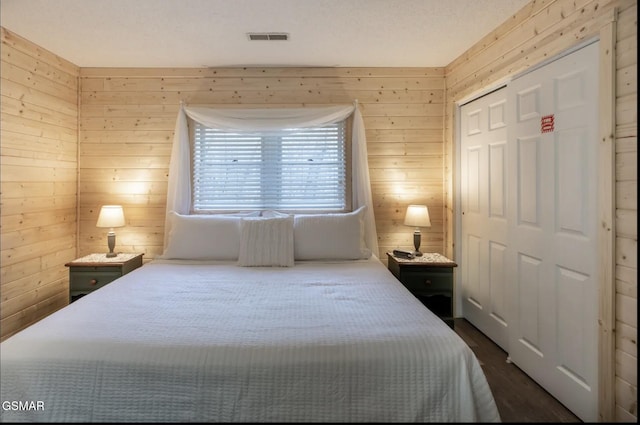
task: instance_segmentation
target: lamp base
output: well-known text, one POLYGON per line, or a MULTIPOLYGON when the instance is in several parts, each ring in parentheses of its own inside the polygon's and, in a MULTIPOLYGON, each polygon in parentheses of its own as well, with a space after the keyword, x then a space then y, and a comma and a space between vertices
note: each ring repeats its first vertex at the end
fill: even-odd
POLYGON ((118 254, 114 251, 116 240, 115 232, 114 232, 112 228, 108 234, 108 245, 109 251, 106 255, 107 258, 110 258, 117 257, 118 254))
POLYGON ((421 233, 419 229, 419 228, 414 231, 413 240, 414 238, 414 246, 415 250, 412 254, 416 257, 419 257, 423 255, 423 253, 419 251, 419 249, 421 242, 421 233))

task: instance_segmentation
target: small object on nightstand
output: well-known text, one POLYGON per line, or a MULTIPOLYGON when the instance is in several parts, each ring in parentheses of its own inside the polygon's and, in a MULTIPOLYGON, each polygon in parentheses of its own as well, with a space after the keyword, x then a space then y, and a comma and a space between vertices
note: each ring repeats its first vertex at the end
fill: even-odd
POLYGON ((115 257, 109 257, 106 253, 91 254, 77 259, 65 264, 69 269, 69 301, 70 303, 83 296, 104 286, 118 278, 134 270, 142 265, 142 258, 144 254, 126 253, 122 253, 115 257))
POLYGON ((393 255, 397 257, 398 258, 411 259, 415 258, 414 254, 411 252, 397 249, 393 251, 393 255))
POLYGON ((387 253, 388 261, 388 268, 397 279, 417 298, 430 310, 438 316, 453 329, 454 325, 453 302, 453 269, 458 265, 448 258, 436 253, 425 253, 421 256, 411 259, 398 257, 392 253, 387 253))

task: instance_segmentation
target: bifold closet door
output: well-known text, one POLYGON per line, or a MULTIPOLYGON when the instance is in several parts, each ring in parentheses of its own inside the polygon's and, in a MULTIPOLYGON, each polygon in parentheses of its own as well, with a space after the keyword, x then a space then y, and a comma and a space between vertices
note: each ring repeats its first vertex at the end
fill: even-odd
POLYGON ((509 148, 507 157, 509 181, 508 200, 507 278, 510 283, 509 322, 509 353, 511 360, 584 421, 597 421, 598 403, 598 304, 597 211, 598 75, 598 45, 597 41, 510 82, 508 86, 509 122, 509 148))
POLYGON ((508 347, 507 306, 506 256, 507 242, 507 152, 507 88, 501 88, 462 106, 461 111, 460 187, 461 191, 461 257, 459 271, 461 275, 461 298, 464 317, 506 351, 508 347))
POLYGON ((598 43, 595 42, 510 81, 505 87, 469 102, 460 107, 460 225, 459 269, 463 316, 505 350, 513 362, 584 421, 598 421, 598 281, 597 211, 598 85, 598 43))

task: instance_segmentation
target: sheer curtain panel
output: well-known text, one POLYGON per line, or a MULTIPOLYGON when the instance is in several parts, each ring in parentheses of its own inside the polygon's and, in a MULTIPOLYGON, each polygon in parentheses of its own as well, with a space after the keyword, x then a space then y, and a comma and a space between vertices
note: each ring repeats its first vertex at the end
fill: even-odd
POLYGON ((173 211, 180 214, 190 214, 192 207, 192 156, 190 138, 187 117, 211 129, 227 131, 275 131, 294 128, 318 127, 338 122, 347 118, 353 114, 352 137, 351 143, 352 153, 352 206, 354 210, 363 205, 367 206, 365 220, 366 241, 369 249, 378 257, 378 246, 370 183, 364 123, 356 102, 354 105, 301 108, 259 109, 233 109, 181 106, 178 113, 170 162, 166 212, 164 245, 166 246, 170 229, 169 212, 173 211))

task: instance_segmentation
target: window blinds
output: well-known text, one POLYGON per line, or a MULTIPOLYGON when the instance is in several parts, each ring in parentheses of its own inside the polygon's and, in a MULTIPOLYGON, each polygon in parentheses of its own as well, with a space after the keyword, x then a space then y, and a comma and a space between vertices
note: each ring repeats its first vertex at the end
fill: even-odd
POLYGON ((212 129, 194 121, 193 192, 193 207, 196 212, 262 209, 275 209, 291 211, 344 211, 347 207, 346 124, 344 120, 327 126, 288 130, 261 132, 232 132, 212 129))

